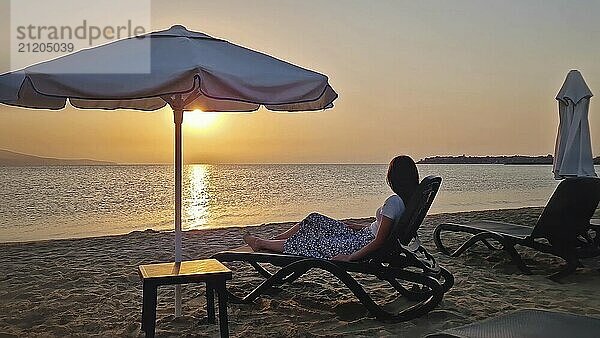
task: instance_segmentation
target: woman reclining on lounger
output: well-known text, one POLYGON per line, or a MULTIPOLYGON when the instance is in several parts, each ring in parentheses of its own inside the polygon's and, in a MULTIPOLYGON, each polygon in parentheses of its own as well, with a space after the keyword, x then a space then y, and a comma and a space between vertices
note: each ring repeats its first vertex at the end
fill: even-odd
POLYGON ((281 234, 271 239, 264 239, 250 235, 244 235, 244 241, 255 251, 265 249, 271 251, 304 256, 344 261, 353 261, 358 260, 375 251, 384 244, 392 228, 394 221, 401 217, 405 209, 405 202, 409 201, 419 183, 418 171, 414 162, 409 156, 397 156, 389 164, 387 175, 387 183, 395 194, 388 197, 382 207, 378 208, 376 212, 376 220, 369 225, 352 222, 342 222, 317 213, 312 213, 303 220, 281 234))

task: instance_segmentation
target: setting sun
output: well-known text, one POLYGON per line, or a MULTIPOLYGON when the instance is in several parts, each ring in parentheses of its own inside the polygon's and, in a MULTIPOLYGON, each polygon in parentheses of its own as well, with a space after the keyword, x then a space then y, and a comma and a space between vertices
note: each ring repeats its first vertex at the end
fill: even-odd
POLYGON ((198 109, 185 113, 184 118, 184 126, 186 126, 195 129, 205 129, 209 128, 215 124, 218 119, 218 113, 212 113, 204 112, 198 109))

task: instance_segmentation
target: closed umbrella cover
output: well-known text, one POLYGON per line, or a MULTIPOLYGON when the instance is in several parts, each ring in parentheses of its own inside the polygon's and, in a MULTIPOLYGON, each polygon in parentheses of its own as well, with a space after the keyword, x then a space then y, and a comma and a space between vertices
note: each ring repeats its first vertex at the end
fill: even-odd
POLYGON ((593 158, 591 144, 590 128, 588 118, 588 114, 590 99, 593 95, 579 71, 575 70, 571 70, 568 74, 559 92, 556 97, 558 101, 560 122, 556 141, 553 168, 555 179, 561 179, 569 177, 596 176, 593 163, 593 158))

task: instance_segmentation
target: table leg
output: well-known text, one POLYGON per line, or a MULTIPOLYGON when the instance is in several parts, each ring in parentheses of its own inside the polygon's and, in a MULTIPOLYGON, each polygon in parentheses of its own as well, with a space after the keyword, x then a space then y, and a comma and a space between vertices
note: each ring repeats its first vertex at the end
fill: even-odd
POLYGON ((143 297, 142 320, 142 330, 146 333, 146 337, 154 337, 155 331, 156 314, 157 296, 157 285, 150 283, 143 283, 143 297))
POLYGON ((211 285, 213 284, 209 282, 207 283, 206 284, 206 303, 207 319, 208 323, 213 324, 217 323, 216 322, 215 315, 214 292, 214 285, 211 285))
POLYGON ((149 295, 148 294, 146 286, 144 282, 143 289, 143 294, 142 311, 141 326, 141 330, 145 332, 146 328, 147 314, 147 310, 145 309, 149 306, 147 304, 149 295))
POLYGON ((219 284, 217 292, 218 292, 219 317, 220 335, 225 338, 229 337, 228 323, 227 306, 227 293, 225 281, 219 284))

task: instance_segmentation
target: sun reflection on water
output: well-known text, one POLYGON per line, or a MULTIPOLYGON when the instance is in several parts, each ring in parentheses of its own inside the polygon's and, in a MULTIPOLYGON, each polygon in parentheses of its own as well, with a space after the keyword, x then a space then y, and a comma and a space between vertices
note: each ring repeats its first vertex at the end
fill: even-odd
POLYGON ((210 197, 208 192, 209 170, 208 165, 191 165, 190 172, 189 186, 190 192, 186 210, 186 230, 200 229, 208 223, 210 214, 208 206, 210 197))

